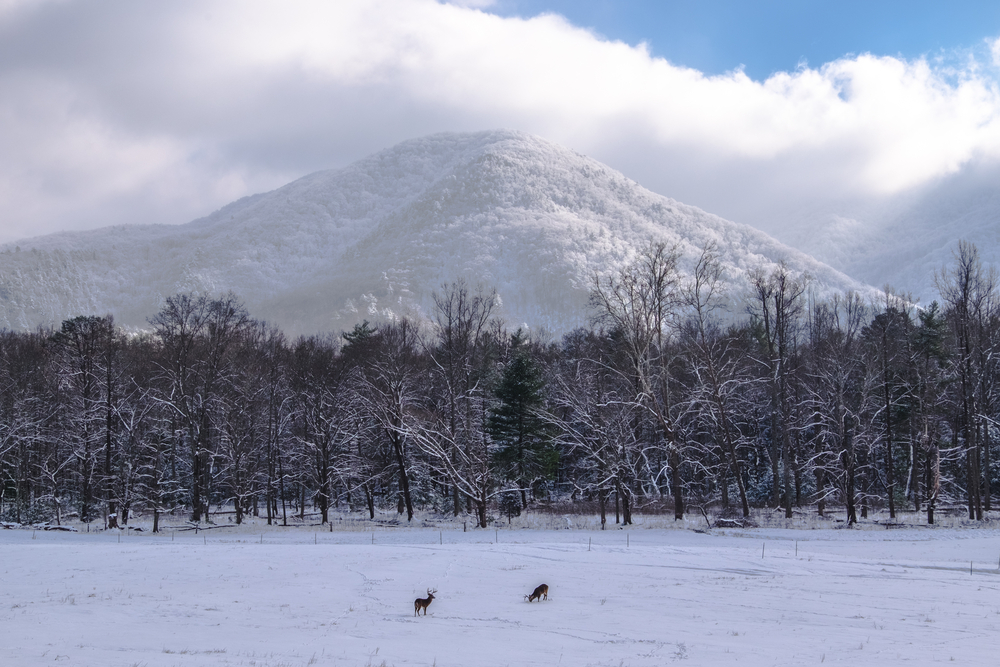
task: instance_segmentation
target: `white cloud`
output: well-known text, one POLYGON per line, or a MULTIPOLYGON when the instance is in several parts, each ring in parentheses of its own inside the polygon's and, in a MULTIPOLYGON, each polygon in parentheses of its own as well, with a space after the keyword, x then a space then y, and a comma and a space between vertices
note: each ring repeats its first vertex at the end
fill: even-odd
MULTIPOLYGON (((32 13, 15 3, 17 11, 0 12, 0 113, 0 175, 6 183, 0 202, 7 223, 0 240, 66 227, 130 221, 183 221, 255 188, 279 186, 286 178, 326 166, 338 166, 400 140, 433 131, 511 127, 534 132, 609 162, 654 189, 739 219, 760 219, 774 199, 881 196, 913 188, 954 172, 972 160, 1000 158, 1000 95, 995 82, 972 62, 965 71, 940 71, 926 61, 862 55, 753 82, 741 71, 710 77, 651 56, 645 47, 607 41, 552 14, 529 19, 499 17, 477 10, 491 3, 423 0, 341 0, 335 3, 301 0, 283 3, 226 1, 132 6, 63 2, 32 13)), ((993 60, 1000 60, 1000 39, 992 44, 993 60)))
POLYGON ((65 0, 0 0, 0 20, 8 16, 13 14, 18 11, 27 9, 36 10, 44 3, 53 3, 67 1, 65 0))
POLYGON ((479 9, 484 9, 497 5, 496 0, 446 0, 448 5, 449 4, 461 7, 479 9))

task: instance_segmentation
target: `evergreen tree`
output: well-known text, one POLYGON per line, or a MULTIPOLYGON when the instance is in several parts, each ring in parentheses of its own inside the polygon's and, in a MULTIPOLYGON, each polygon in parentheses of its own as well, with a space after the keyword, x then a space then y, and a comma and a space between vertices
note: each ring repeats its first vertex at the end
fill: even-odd
POLYGON ((544 398, 544 381, 540 367, 523 345, 522 333, 518 331, 514 334, 512 342, 513 354, 503 371, 495 391, 498 404, 491 409, 488 421, 488 431, 498 448, 494 457, 507 480, 519 485, 522 507, 527 507, 527 491, 537 480, 553 477, 558 461, 558 454, 551 445, 546 423, 539 414, 544 398))

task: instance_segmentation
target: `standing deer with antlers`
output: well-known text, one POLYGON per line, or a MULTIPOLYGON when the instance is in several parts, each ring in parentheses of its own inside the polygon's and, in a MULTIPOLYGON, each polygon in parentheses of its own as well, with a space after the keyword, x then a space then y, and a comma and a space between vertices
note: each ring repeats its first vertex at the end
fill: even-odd
POLYGON ((537 598, 540 602, 543 597, 547 601, 548 585, 542 584, 537 587, 534 590, 530 595, 524 595, 528 602, 532 602, 537 598))
POLYGON ((425 617, 427 613, 427 608, 431 603, 435 596, 436 590, 427 589, 427 598, 417 598, 414 602, 415 616, 419 615, 419 611, 423 609, 425 617))

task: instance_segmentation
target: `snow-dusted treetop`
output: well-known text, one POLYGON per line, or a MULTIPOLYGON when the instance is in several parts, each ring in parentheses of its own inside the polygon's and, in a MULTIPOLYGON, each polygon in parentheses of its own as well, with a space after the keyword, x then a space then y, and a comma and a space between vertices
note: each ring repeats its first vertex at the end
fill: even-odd
POLYGON ((817 293, 871 289, 750 227, 728 221, 647 190, 607 166, 562 147, 521 132, 501 130, 467 134, 446 133, 408 141, 339 170, 317 172, 271 192, 243 198, 202 219, 181 226, 133 225, 39 237, 0 248, 0 326, 20 329, 54 323, 75 315, 113 313, 122 325, 142 328, 168 295, 186 291, 215 294, 232 291, 244 299, 253 315, 269 320, 292 334, 346 329, 359 319, 429 310, 432 292, 457 279, 497 289, 506 321, 561 332, 587 322, 586 298, 594 274, 615 271, 653 240, 679 244, 690 264, 708 241, 717 242, 732 290, 744 290, 746 271, 760 267, 768 271, 782 261, 794 272, 809 272, 817 293))

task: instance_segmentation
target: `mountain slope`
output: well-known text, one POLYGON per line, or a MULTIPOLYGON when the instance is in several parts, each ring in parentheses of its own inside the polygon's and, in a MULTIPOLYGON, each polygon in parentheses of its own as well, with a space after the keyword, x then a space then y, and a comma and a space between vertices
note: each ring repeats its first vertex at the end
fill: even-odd
POLYGON ((1000 265, 1000 195, 996 185, 1000 177, 1000 164, 976 164, 927 186, 876 201, 846 202, 799 214, 797 228, 778 232, 787 242, 821 260, 870 284, 881 287, 889 284, 897 291, 909 293, 925 305, 939 297, 935 276, 954 264, 954 255, 960 239, 976 244, 985 265, 1000 265))
POLYGON ((651 240, 679 243, 689 264, 708 241, 717 242, 733 290, 742 290, 748 269, 770 269, 783 261, 791 270, 809 272, 818 292, 871 289, 747 226, 734 223, 651 192, 600 163, 530 135, 509 130, 471 134, 441 134, 406 142, 342 169, 314 173, 271 192, 241 199, 202 219, 180 226, 130 226, 39 237, 0 249, 0 327, 28 328, 85 313, 114 313, 120 324, 141 328, 169 294, 186 291, 216 294, 231 290, 244 299, 253 315, 270 320, 292 334, 345 329, 361 318, 429 309, 431 292, 456 279, 498 289, 507 322, 563 331, 586 323, 586 299, 592 275, 618 269, 651 240))

